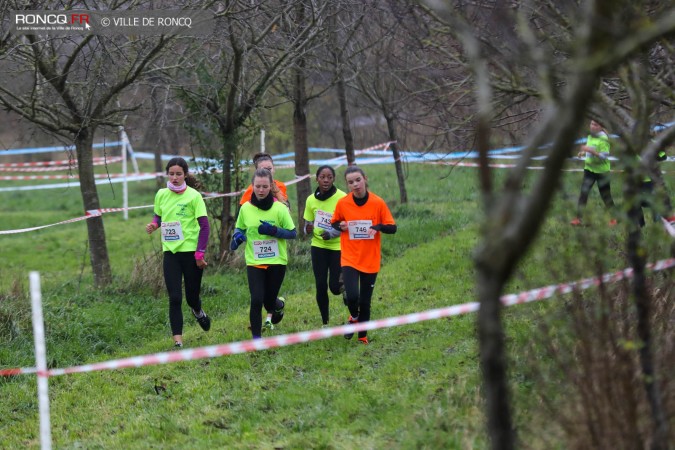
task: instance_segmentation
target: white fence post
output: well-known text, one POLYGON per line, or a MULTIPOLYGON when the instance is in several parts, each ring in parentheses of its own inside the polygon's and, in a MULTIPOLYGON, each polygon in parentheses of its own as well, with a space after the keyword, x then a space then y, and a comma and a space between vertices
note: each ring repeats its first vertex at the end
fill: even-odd
POLYGON ((32 312, 32 319, 34 339, 37 375, 38 396, 40 425, 40 441, 42 450, 51 450, 50 409, 48 391, 48 380, 46 358, 46 353, 40 281, 40 277, 39 272, 33 271, 30 274, 30 285, 32 312))
POLYGON ((125 221, 128 220, 128 191, 127 168, 127 157, 128 141, 126 133, 121 125, 119 128, 120 141, 122 142, 122 156, 122 163, 123 185, 123 217, 125 221))

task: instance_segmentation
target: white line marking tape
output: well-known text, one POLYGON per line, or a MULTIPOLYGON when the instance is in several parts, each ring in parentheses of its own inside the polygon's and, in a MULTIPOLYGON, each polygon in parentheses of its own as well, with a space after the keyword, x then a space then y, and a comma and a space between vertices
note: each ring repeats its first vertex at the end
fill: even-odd
MULTIPOLYGON (((58 376, 67 374, 119 369, 121 368, 149 366, 181 361, 187 361, 256 351, 308 342, 361 331, 392 327, 441 318, 466 314, 478 311, 479 302, 470 302, 463 304, 366 322, 308 331, 252 340, 241 341, 233 343, 138 356, 60 369, 52 369, 37 375, 44 376, 58 376)), ((577 290, 583 290, 605 283, 609 283, 632 277, 634 272, 630 267, 623 270, 573 282, 565 283, 502 296, 500 300, 505 307, 547 299, 556 294, 565 294, 577 290)), ((645 266, 652 271, 659 271, 675 267, 675 258, 652 263, 645 266)), ((35 368, 0 369, 0 376, 11 376, 38 372, 35 368)))

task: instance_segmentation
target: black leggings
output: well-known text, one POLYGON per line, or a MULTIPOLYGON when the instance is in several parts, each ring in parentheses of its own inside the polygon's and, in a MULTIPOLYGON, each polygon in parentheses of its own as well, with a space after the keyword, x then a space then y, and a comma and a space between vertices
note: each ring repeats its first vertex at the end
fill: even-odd
MULTIPOLYGON (((358 317, 358 322, 366 322, 370 320, 371 300, 376 280, 378 273, 365 273, 348 266, 343 266, 342 269, 343 278, 349 311, 352 317, 358 317)), ((359 338, 367 336, 367 332, 363 331, 358 333, 359 338)))
POLYGON ((181 252, 173 253, 169 251, 165 251, 163 257, 163 269, 165 282, 169 297, 169 315, 170 323, 173 335, 182 335, 183 327, 182 300, 182 283, 184 278, 185 284, 185 294, 187 303, 194 311, 198 312, 201 310, 200 289, 203 270, 198 268, 195 259, 195 252, 181 252))
POLYGON ((328 288, 335 295, 340 294, 341 290, 340 274, 341 272, 340 262, 341 252, 338 250, 333 250, 312 246, 311 249, 311 258, 313 271, 315 279, 316 293, 316 300, 322 318, 323 324, 328 324, 329 320, 329 303, 328 288))
POLYGON ((600 195, 606 207, 610 208, 614 207, 614 203, 611 194, 609 173, 602 174, 598 173, 595 173, 585 169, 578 204, 577 216, 581 218, 582 211, 587 203, 589 194, 594 184, 597 182, 600 195))
POLYGON ((263 305, 268 313, 272 313, 276 309, 280 307, 280 302, 277 306, 277 297, 286 272, 286 265, 270 265, 265 269, 259 268, 252 266, 247 266, 247 275, 250 294, 251 298, 250 313, 250 322, 252 335, 255 337, 261 336, 262 326, 262 318, 261 316, 263 305))
POLYGON ((650 208, 652 211, 652 220, 656 222, 659 216, 653 204, 654 186, 653 181, 643 181, 640 186, 639 198, 635 199, 634 205, 629 209, 628 214, 629 218, 639 225, 640 227, 644 227, 646 223, 644 215, 643 208, 650 208))

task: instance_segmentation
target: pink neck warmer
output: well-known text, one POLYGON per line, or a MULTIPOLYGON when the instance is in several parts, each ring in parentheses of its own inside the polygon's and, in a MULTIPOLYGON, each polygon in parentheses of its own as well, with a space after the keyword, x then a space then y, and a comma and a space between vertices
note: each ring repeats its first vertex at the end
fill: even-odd
POLYGON ((186 182, 183 182, 183 184, 179 186, 175 186, 170 182, 168 180, 167 184, 167 188, 171 190, 171 191, 179 194, 183 193, 186 189, 187 187, 186 182))

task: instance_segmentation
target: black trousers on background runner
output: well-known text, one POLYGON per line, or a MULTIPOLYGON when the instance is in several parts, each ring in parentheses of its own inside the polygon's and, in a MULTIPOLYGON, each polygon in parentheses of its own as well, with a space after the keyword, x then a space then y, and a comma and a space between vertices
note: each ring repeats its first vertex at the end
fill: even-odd
POLYGON ((165 251, 163 257, 163 270, 165 282, 169 297, 169 318, 172 331, 172 335, 182 335, 183 327, 182 300, 182 285, 184 279, 185 285, 185 294, 187 303, 194 311, 199 312, 201 308, 200 290, 203 270, 198 268, 195 259, 195 252, 181 252, 173 253, 169 251, 165 251))
POLYGON ((604 174, 597 173, 584 169, 584 174, 578 204, 577 217, 581 218, 582 211, 587 203, 589 194, 594 184, 597 182, 600 195, 606 207, 611 208, 615 206, 611 194, 609 173, 602 173, 604 174))
POLYGON ((646 224, 644 213, 644 209, 648 208, 652 210, 652 221, 656 222, 659 216, 653 203, 654 187, 653 181, 643 181, 640 186, 640 190, 639 197, 634 205, 629 209, 628 214, 629 218, 639 225, 640 227, 644 227, 646 224))
MULTIPOLYGON (((365 322, 370 320, 371 304, 371 300, 376 280, 378 273, 365 273, 348 266, 342 266, 342 272, 349 311, 352 317, 358 317, 358 323, 365 322)), ((367 331, 362 331, 357 334, 359 338, 367 336, 367 331)))
POLYGON ((250 319, 251 331, 253 336, 261 336, 262 328, 262 319, 261 315, 263 306, 270 314, 282 305, 277 305, 277 298, 280 288, 285 277, 286 269, 286 265, 270 265, 265 269, 252 266, 247 266, 247 274, 249 289, 251 297, 250 314, 250 319))
POLYGON ((341 252, 338 250, 333 250, 311 246, 311 258, 313 271, 315 279, 316 293, 316 300, 322 318, 323 324, 328 324, 329 320, 329 305, 328 288, 335 295, 339 295, 341 288, 340 277, 341 270, 340 263, 341 252))

